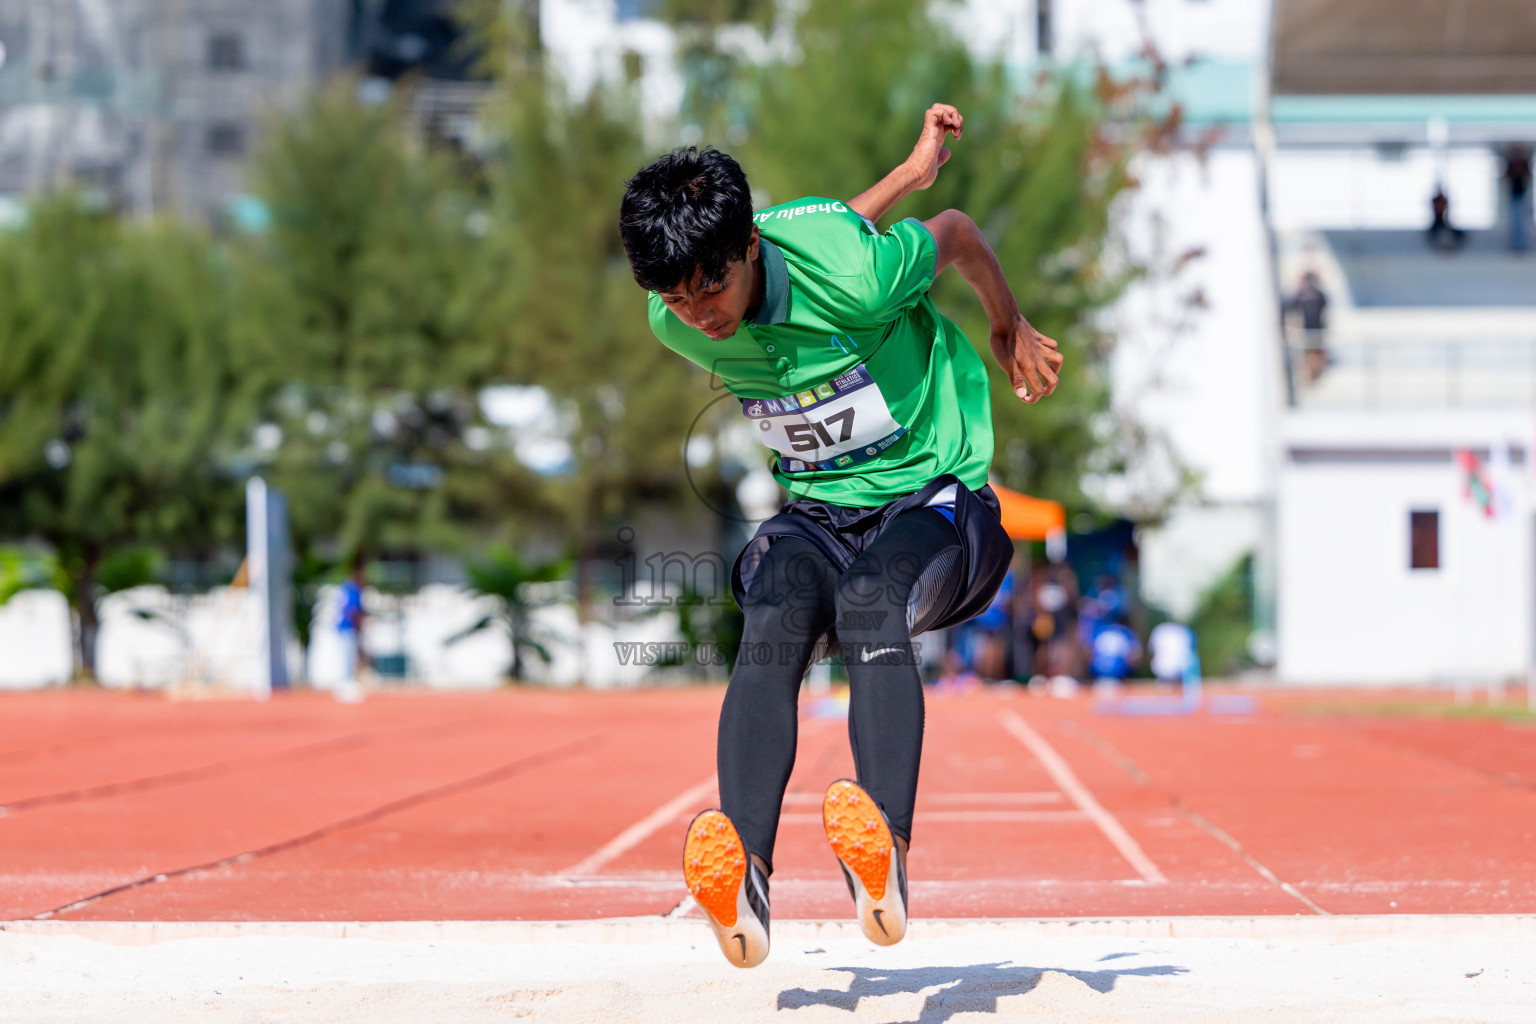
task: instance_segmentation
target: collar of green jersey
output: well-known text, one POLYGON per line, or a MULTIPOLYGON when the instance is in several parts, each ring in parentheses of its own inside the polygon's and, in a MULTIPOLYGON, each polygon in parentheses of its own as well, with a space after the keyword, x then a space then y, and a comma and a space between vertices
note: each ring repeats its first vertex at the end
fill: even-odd
POLYGON ((763 266, 765 287, 763 303, 750 323, 756 326, 770 326, 785 322, 788 316, 789 294, 789 280, 785 258, 780 248, 767 239, 759 236, 760 258, 763 266))

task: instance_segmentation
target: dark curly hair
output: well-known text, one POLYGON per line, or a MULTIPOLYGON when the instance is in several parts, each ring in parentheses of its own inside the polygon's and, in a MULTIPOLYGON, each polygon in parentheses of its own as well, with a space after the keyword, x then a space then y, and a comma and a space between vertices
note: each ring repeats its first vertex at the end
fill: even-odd
POLYGON ((636 281, 651 292, 669 289, 691 280, 696 270, 702 272, 703 284, 719 284, 730 261, 745 259, 753 227, 750 191, 745 176, 735 159, 713 148, 680 147, 641 170, 627 182, 621 207, 620 226, 622 241, 636 281))

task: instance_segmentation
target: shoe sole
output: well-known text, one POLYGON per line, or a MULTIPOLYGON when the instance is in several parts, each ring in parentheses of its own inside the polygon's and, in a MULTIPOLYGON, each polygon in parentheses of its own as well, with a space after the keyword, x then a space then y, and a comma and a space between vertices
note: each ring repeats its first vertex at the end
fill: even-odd
POLYGON ((684 876, 686 885, 714 932, 722 952, 733 965, 745 968, 755 967, 766 959, 769 944, 767 931, 751 908, 746 896, 747 855, 738 833, 728 817, 719 810, 706 810, 695 817, 688 828, 684 852, 684 876))
POLYGON ((840 780, 830 786, 824 798, 823 817, 827 838, 843 869, 853 895, 860 924, 865 936, 879 946, 894 945, 904 937, 907 925, 907 912, 896 880, 899 869, 896 844, 882 813, 868 793, 852 781, 840 780))

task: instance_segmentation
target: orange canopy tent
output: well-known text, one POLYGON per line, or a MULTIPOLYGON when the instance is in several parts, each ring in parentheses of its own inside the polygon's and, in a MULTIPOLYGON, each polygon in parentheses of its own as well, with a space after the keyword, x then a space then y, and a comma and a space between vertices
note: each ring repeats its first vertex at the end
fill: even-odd
POLYGON ((1001 522, 1009 537, 1015 540, 1044 540, 1052 530, 1065 530, 1066 521, 1064 507, 1057 502, 1036 498, 993 483, 992 488, 998 499, 1001 507, 1001 522))

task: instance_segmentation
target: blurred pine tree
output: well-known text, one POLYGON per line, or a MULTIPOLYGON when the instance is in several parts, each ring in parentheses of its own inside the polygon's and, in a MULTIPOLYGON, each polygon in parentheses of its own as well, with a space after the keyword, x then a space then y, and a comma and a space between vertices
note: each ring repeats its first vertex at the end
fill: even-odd
POLYGON ((238 415, 236 368, 228 346, 228 277, 201 234, 172 224, 129 225, 66 194, 35 203, 25 228, 0 238, 0 536, 44 541, 53 548, 51 580, 68 598, 75 620, 76 676, 95 678, 99 599, 106 593, 153 581, 155 560, 138 548, 144 543, 205 558, 213 546, 240 536, 241 485, 230 465, 232 422, 238 415))
POLYGON ((256 424, 249 438, 250 464, 288 494, 296 547, 302 557, 314 558, 318 544, 337 562, 357 554, 453 549, 470 531, 516 516, 532 478, 480 409, 479 391, 497 378, 497 354, 475 330, 488 296, 474 290, 490 283, 473 271, 481 254, 479 201, 455 165, 410 135, 398 105, 361 103, 354 82, 342 79, 314 95, 302 112, 274 124, 256 166, 259 193, 272 212, 272 229, 241 246, 235 334, 256 424))

